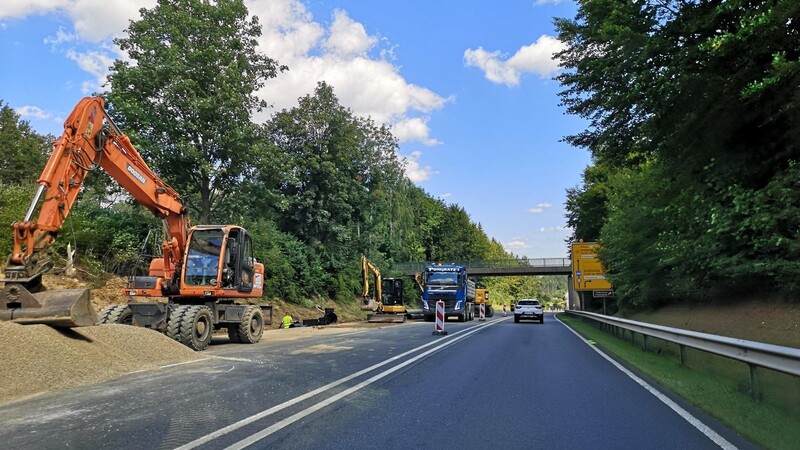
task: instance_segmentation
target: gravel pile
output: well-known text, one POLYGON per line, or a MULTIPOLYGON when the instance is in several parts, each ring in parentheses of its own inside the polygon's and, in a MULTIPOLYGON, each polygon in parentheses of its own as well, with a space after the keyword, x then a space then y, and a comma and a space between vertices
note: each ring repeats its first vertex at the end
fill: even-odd
POLYGON ((131 372, 155 368, 163 365, 200 359, 205 357, 160 333, 140 327, 121 325, 103 325, 70 329, 58 329, 43 325, 21 325, 10 322, 0 321, 0 379, 4 380, 0 385, 0 403, 41 392, 62 389, 106 381, 131 372))

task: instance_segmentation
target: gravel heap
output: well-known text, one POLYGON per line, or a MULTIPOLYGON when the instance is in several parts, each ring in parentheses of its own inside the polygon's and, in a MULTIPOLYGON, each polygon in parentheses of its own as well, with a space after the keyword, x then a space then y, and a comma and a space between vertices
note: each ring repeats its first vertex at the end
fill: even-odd
POLYGON ((0 403, 41 392, 68 388, 107 381, 131 372, 156 368, 163 365, 205 358, 200 354, 158 332, 144 328, 124 325, 110 324, 69 329, 58 329, 43 325, 20 325, 15 323, 0 321, 0 379, 4 380, 0 385, 0 403))

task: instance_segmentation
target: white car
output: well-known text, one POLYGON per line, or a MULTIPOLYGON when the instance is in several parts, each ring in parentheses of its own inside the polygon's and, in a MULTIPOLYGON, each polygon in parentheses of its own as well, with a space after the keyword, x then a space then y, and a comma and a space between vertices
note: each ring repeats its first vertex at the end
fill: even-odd
POLYGON ((520 320, 527 319, 537 320, 542 324, 544 319, 543 310, 538 300, 534 299, 522 299, 517 302, 514 308, 514 320, 517 324, 520 320))

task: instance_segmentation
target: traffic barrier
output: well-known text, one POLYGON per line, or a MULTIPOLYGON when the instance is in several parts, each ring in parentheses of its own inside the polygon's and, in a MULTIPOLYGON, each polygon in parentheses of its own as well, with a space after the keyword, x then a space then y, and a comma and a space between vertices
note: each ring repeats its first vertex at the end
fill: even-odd
POLYGON ((444 308, 445 306, 444 301, 436 301, 436 308, 435 329, 432 335, 447 335, 447 331, 444 330, 444 320, 445 322, 444 308))
POLYGON ((485 321, 485 305, 484 303, 480 303, 479 306, 479 321, 485 321))

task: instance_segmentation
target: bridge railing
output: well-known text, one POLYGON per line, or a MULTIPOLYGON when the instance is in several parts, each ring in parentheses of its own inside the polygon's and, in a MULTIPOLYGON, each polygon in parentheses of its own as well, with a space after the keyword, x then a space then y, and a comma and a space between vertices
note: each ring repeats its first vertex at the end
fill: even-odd
POLYGON ((406 272, 423 272, 426 266, 438 263, 445 264, 451 264, 463 266, 469 271, 471 269, 477 269, 496 268, 501 269, 506 268, 529 267, 556 267, 565 268, 571 265, 571 258, 531 258, 529 259, 511 259, 489 260, 448 261, 426 262, 416 262, 398 263, 391 267, 395 270, 406 272))

